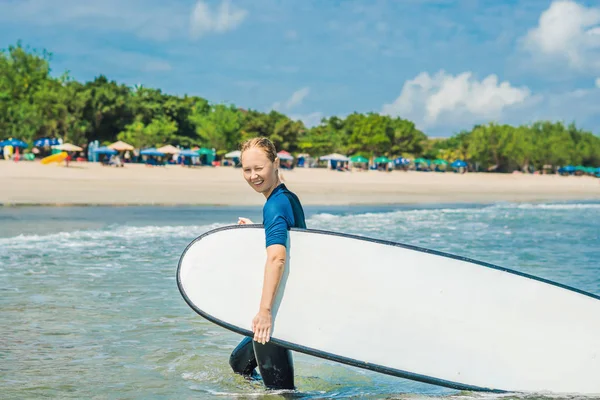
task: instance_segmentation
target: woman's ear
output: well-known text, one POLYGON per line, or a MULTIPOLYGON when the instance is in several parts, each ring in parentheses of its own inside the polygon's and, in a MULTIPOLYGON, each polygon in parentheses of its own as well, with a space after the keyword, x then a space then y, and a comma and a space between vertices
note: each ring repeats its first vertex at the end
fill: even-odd
POLYGON ((274 165, 275 169, 279 169, 280 165, 280 160, 277 156, 274 161, 274 165))

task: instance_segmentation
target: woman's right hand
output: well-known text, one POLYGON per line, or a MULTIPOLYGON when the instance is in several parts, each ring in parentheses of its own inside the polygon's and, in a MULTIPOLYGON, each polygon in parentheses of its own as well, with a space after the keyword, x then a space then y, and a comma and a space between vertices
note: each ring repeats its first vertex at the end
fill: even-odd
POLYGON ((253 224, 253 222, 249 219, 248 218, 238 217, 238 224, 253 224))

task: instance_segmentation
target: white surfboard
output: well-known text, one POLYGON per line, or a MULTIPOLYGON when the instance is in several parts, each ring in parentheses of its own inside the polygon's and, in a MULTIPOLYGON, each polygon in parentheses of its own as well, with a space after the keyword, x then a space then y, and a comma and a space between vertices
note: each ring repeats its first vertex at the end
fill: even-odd
MULTIPOLYGON (((272 341, 295 351, 391 375, 462 390, 510 392, 539 392, 600 394, 600 297, 539 278, 474 260, 402 244, 324 231, 291 229, 289 236, 288 259, 276 301, 272 341)), ((193 241, 185 250, 180 260, 177 272, 179 290, 187 303, 203 317, 229 330, 251 337, 251 321, 257 311, 260 299, 266 255, 263 228, 259 225, 237 225, 212 230, 193 241)))

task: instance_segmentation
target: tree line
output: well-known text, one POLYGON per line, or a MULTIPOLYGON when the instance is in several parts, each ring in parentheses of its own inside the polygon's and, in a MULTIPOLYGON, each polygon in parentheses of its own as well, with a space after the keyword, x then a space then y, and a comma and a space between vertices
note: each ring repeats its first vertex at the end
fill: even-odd
POLYGON ((66 72, 59 76, 51 76, 51 53, 24 48, 20 42, 0 52, 0 139, 12 137, 31 143, 38 137, 56 137, 78 145, 84 145, 94 140, 104 143, 123 140, 139 148, 153 147, 167 144, 216 148, 218 156, 238 148, 240 141, 259 135, 269 137, 279 150, 287 150, 293 154, 308 153, 313 157, 335 152, 349 155, 360 155, 370 158, 384 155, 390 157, 422 157, 450 161, 462 159, 481 169, 508 172, 514 170, 538 170, 547 165, 557 166, 568 165, 600 166, 600 137, 576 127, 574 123, 566 125, 561 122, 540 121, 528 125, 514 126, 491 123, 473 126, 472 130, 459 132, 447 138, 430 138, 409 120, 375 113, 353 113, 343 118, 335 116, 323 118, 317 126, 307 128, 302 121, 296 121, 277 111, 264 112, 240 108, 230 104, 216 104, 198 96, 176 96, 164 93, 159 89, 120 84, 102 75, 83 83, 75 80, 66 72))

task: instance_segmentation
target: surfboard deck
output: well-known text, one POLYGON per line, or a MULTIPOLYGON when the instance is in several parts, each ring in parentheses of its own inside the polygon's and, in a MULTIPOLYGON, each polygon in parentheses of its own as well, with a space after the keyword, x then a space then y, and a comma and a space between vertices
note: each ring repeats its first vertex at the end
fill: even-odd
MULTIPOLYGON (((293 229, 289 231, 288 258, 273 310, 274 321, 271 341, 291 350, 390 375, 461 390, 504 392, 538 392, 600 394, 600 296, 502 267, 450 254, 398 243, 327 231, 293 229)), ((264 230, 261 225, 234 225, 211 230, 191 242, 181 256, 177 270, 178 289, 190 307, 209 321, 245 336, 252 336, 250 325, 260 301, 265 261, 264 230)))

